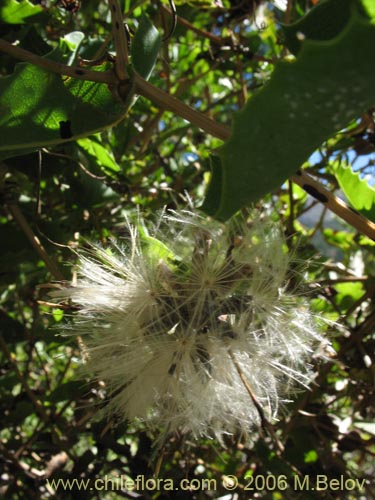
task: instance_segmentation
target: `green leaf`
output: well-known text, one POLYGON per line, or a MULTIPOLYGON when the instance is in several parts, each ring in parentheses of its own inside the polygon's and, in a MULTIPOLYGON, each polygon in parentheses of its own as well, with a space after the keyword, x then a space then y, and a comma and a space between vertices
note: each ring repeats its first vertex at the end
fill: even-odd
POLYGON ((143 221, 139 221, 137 228, 141 237, 142 242, 146 250, 148 256, 153 262, 157 263, 161 261, 172 263, 176 260, 176 256, 174 254, 164 243, 157 239, 149 235, 149 233, 143 221))
POLYGON ((375 101, 375 67, 371 62, 373 58, 372 48, 375 44, 375 28, 369 21, 353 10, 350 21, 342 33, 333 39, 324 41, 305 41, 297 59, 293 62, 282 62, 277 65, 269 82, 247 104, 235 117, 232 135, 220 151, 221 165, 216 165, 207 194, 207 202, 202 208, 219 219, 225 220, 243 206, 257 200, 280 185, 298 170, 303 163, 325 140, 344 127, 353 119, 372 106, 375 101))
POLYGON ((371 220, 375 222, 375 189, 368 184, 365 180, 361 179, 359 173, 353 172, 351 168, 339 165, 335 170, 335 175, 342 190, 352 206, 361 213, 371 220))
POLYGON ((72 65, 77 57, 78 53, 85 36, 82 32, 78 31, 74 31, 64 36, 64 38, 60 39, 60 46, 67 48, 66 52, 70 52, 69 57, 66 63, 68 65, 72 65))
POLYGON ((354 426, 367 432, 371 434, 375 435, 375 423, 373 422, 367 422, 357 421, 359 422, 354 422, 353 425, 354 426))
POLYGON ((138 29, 134 37, 131 50, 132 60, 132 65, 139 75, 146 79, 148 79, 151 74, 153 68, 161 45, 161 37, 158 31, 146 16, 142 16, 138 29))
POLYGON ((87 136, 114 125, 126 113, 128 105, 115 99, 105 84, 78 80, 61 76, 47 72, 29 64, 21 63, 16 65, 15 72, 11 75, 0 79, 0 130, 1 136, 0 153, 3 158, 14 156, 35 149, 77 139, 87 136))
POLYGON ((350 282, 348 283, 339 283, 335 284, 335 288, 337 293, 335 296, 335 303, 344 310, 349 308, 363 297, 365 291, 362 282, 350 282))
POLYGON ((304 461, 306 464, 309 463, 313 463, 317 462, 318 458, 319 458, 317 452, 313 449, 305 453, 304 457, 304 461))
POLYGON ((33 21, 40 20, 44 14, 42 7, 37 5, 33 5, 30 1, 26 0, 19 1, 13 0, 3 0, 3 4, 0 8, 0 22, 7 24, 22 24, 27 21, 33 21))
POLYGON ((60 322, 64 317, 64 310, 59 308, 53 308, 52 311, 52 315, 56 323, 60 322))
POLYGON ((343 231, 333 229, 330 227, 326 227, 323 232, 325 239, 329 245, 337 247, 343 251, 348 251, 353 245, 354 234, 343 231))
POLYGON ((283 25, 282 28, 284 35, 284 43, 289 50, 294 54, 298 53, 303 44, 303 39, 316 40, 328 40, 333 38, 338 35, 345 27, 349 21, 352 9, 353 0, 332 0, 321 2, 315 7, 305 16, 296 22, 289 25, 283 25))
POLYGON ((216 210, 217 202, 217 195, 220 191, 222 183, 222 166, 221 162, 220 157, 216 155, 212 155, 209 160, 210 162, 211 174, 211 178, 202 209, 209 215, 214 215, 216 210))
POLYGON ((78 144, 91 156, 94 157, 97 163, 104 168, 114 172, 119 172, 120 168, 114 159, 112 154, 98 142, 94 139, 90 138, 87 138, 78 140, 78 144))
POLYGON ((374 21, 375 17, 375 4, 373 0, 362 0, 362 4, 369 17, 373 19, 374 21))

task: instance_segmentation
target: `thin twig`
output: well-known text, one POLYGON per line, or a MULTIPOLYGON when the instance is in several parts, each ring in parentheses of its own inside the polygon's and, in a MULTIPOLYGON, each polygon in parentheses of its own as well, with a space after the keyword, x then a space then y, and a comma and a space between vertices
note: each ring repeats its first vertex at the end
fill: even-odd
POLYGON ((365 282, 369 279, 367 275, 363 276, 346 276, 337 278, 329 279, 325 279, 315 282, 316 285, 321 286, 334 286, 335 284, 342 283, 361 282, 365 282))
POLYGON ((294 221, 295 217, 295 213, 294 209, 295 207, 293 191, 293 183, 289 181, 288 182, 288 187, 289 203, 289 207, 290 213, 289 215, 287 224, 288 228, 288 234, 291 235, 295 234, 294 221))
POLYGON ((61 272, 57 265, 54 261, 48 254, 39 239, 32 230, 31 228, 17 204, 12 202, 7 205, 10 212, 14 219, 18 224, 26 236, 33 247, 45 263, 49 271, 57 280, 61 281, 65 280, 64 276, 61 272))
POLYGON ((284 21, 285 24, 289 24, 291 20, 292 11, 294 0, 288 0, 287 3, 287 7, 285 12, 284 21))
POLYGON ((16 359, 13 353, 10 352, 8 347, 2 336, 0 334, 0 348, 3 352, 6 358, 14 370, 17 377, 29 398, 33 404, 36 412, 41 418, 43 422, 49 422, 49 417, 47 412, 43 405, 30 388, 28 384, 26 379, 19 369, 16 359))
POLYGON ((50 72, 75 78, 82 80, 86 80, 100 83, 115 84, 118 82, 116 75, 113 71, 106 71, 102 72, 98 71, 94 71, 82 68, 73 67, 39 56, 12 44, 4 40, 0 39, 0 51, 8 54, 17 59, 28 62, 49 72, 50 72))
POLYGON ((291 180, 300 186, 309 194, 322 203, 333 212, 362 233, 369 237, 370 239, 375 240, 375 224, 361 214, 350 207, 343 201, 328 190, 311 176, 302 170, 300 170, 295 176, 291 177, 291 180))
POLYGON ((139 74, 134 74, 134 80, 135 92, 150 100, 157 105, 170 111, 185 119, 194 125, 202 129, 206 132, 220 139, 225 140, 230 136, 230 129, 213 120, 200 112, 195 110, 168 93, 156 87, 142 78, 139 74))
POLYGON ((176 18, 177 23, 196 33, 202 38, 206 38, 210 40, 215 44, 220 45, 223 43, 223 39, 220 37, 204 30, 198 28, 191 23, 187 20, 179 16, 175 16, 171 9, 165 6, 166 5, 161 5, 161 9, 166 12, 171 16, 176 18))
POLYGON ((25 462, 20 460, 3 445, 0 440, 0 451, 3 456, 7 460, 12 463, 13 467, 20 469, 25 475, 33 479, 33 480, 42 478, 44 474, 43 471, 39 471, 39 470, 29 465, 25 462))
MULTIPOLYGON (((108 177, 104 176, 98 176, 89 171, 84 165, 84 164, 77 159, 72 156, 65 153, 59 153, 47 150, 46 148, 41 148, 43 149, 39 151, 41 151, 45 154, 56 157, 58 157, 69 160, 77 164, 82 171, 87 175, 92 178, 98 180, 104 180, 108 177)), ((37 214, 40 215, 40 213, 37 214)))
POLYGON ((308 236, 310 240, 314 240, 313 239, 318 232, 319 231, 321 231, 323 234, 323 226, 324 220, 326 216, 327 211, 327 207, 325 206, 324 206, 321 212, 319 219, 315 225, 315 226, 311 232, 309 232, 308 236))
POLYGON ((164 25, 165 34, 162 40, 164 42, 170 39, 173 34, 176 28, 177 24, 177 14, 176 7, 173 0, 168 0, 169 2, 170 7, 172 16, 172 23, 170 28, 167 33, 164 25))
POLYGON ((284 451, 284 447, 276 435, 274 429, 273 425, 269 422, 265 415, 264 411, 257 399, 248 381, 244 375, 231 349, 228 349, 228 352, 239 376, 253 403, 259 415, 261 423, 261 426, 264 431, 268 432, 272 439, 278 451, 282 453, 284 451))

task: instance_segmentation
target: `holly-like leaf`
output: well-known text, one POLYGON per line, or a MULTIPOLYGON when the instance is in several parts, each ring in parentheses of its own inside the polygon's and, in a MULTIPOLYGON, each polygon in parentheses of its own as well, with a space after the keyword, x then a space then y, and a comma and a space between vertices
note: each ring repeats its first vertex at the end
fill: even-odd
POLYGON ((351 205, 358 211, 371 220, 375 222, 375 189, 369 185, 366 181, 360 178, 359 173, 353 172, 350 167, 346 167, 338 166, 335 170, 335 174, 341 188, 351 205))
POLYGON ((284 44, 293 54, 297 54, 302 46, 304 39, 315 40, 328 40, 333 38, 338 35, 345 27, 349 21, 352 10, 353 0, 330 0, 321 2, 312 9, 307 15, 295 22, 289 25, 284 25, 282 28, 284 36, 284 44))
POLYGON ((344 29, 331 40, 305 40, 296 61, 278 63, 270 80, 235 117, 232 134, 220 152, 221 164, 216 165, 203 209, 220 219, 226 219, 243 206, 257 200, 280 185, 298 170, 303 162, 328 138, 373 105, 375 101, 375 68, 372 62, 375 43, 375 26, 356 9, 354 1, 350 20, 344 29))

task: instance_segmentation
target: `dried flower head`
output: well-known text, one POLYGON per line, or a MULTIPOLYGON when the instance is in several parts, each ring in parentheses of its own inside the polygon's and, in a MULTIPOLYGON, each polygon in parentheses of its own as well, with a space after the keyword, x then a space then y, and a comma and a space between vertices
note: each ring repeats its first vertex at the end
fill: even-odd
POLYGON ((77 286, 66 289, 63 294, 81 308, 75 317, 74 328, 82 337, 89 355, 87 369, 105 382, 109 397, 108 407, 123 418, 140 418, 167 433, 178 431, 219 438, 226 433, 246 433, 263 418, 275 417, 280 403, 287 397, 296 382, 307 386, 311 378, 308 362, 320 340, 311 314, 302 300, 287 293, 285 289, 289 259, 281 231, 271 223, 257 221, 250 224, 243 218, 224 224, 202 218, 194 210, 163 212, 152 230, 148 231, 140 218, 136 224, 127 223, 129 237, 122 249, 114 245, 109 251, 95 246, 91 252, 79 255, 79 277, 77 286))

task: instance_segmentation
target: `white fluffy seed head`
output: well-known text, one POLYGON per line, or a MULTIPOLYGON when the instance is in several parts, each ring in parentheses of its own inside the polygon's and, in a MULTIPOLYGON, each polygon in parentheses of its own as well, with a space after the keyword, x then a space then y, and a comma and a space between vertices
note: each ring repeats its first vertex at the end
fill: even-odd
POLYGON ((259 414, 250 397, 246 384, 250 387, 268 419, 275 417, 279 406, 297 383, 307 386, 311 379, 308 362, 322 338, 317 332, 314 319, 303 300, 285 292, 289 259, 281 231, 273 224, 257 220, 250 224, 243 218, 223 224, 202 218, 193 210, 162 212, 153 230, 147 230, 140 218, 135 226, 127 222, 129 237, 122 249, 115 245, 109 251, 95 245, 88 253, 79 254, 79 278, 76 286, 65 289, 60 295, 69 298, 80 308, 73 324, 74 331, 81 336, 89 356, 86 369, 105 382, 109 401, 107 408, 123 418, 140 418, 167 434, 177 431, 188 432, 196 436, 214 436, 220 439, 225 434, 248 433, 259 421, 259 414))

